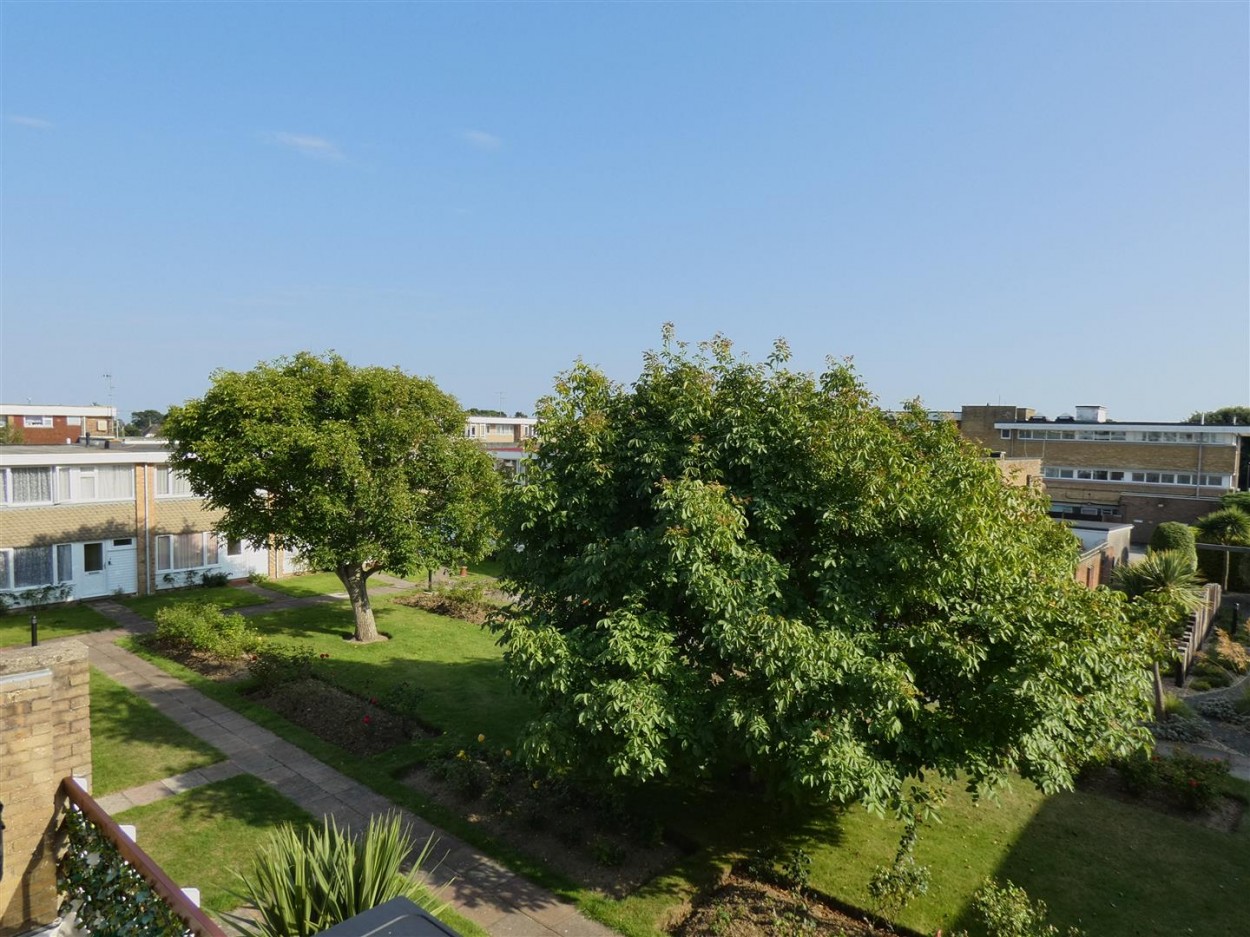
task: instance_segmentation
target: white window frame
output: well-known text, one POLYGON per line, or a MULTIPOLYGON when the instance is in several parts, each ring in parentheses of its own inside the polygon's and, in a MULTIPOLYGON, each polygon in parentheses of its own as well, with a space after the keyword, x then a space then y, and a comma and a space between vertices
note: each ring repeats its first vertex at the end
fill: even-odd
POLYGON ((0 548, 0 554, 4 554, 3 575, 0 579, 0 590, 22 593, 69 584, 73 582, 72 544, 58 543, 40 546, 51 551, 52 582, 22 587, 14 586, 15 568, 15 553, 17 549, 29 549, 35 547, 12 547, 0 548), (68 577, 63 576, 59 561, 62 548, 70 548, 70 568, 68 577))
POLYGON ((53 428, 55 424, 53 416, 47 415, 22 415, 23 428, 53 428))
POLYGON ((195 493, 189 488, 189 480, 186 480, 187 492, 173 492, 169 491, 173 484, 175 477, 179 477, 177 471, 168 465, 161 465, 156 467, 155 492, 155 497, 159 499, 175 499, 196 497, 195 493), (163 477, 165 481, 166 492, 161 492, 161 481, 163 477))
POLYGON ((201 531, 191 534, 199 538, 200 563, 194 566, 180 567, 172 567, 173 550, 172 545, 172 538, 184 534, 161 534, 154 537, 155 565, 156 571, 161 574, 172 574, 209 569, 221 565, 220 556, 223 539, 213 531, 201 531), (160 562, 162 540, 166 543, 171 566, 162 566, 160 562), (216 544, 216 554, 210 557, 210 544, 216 544))

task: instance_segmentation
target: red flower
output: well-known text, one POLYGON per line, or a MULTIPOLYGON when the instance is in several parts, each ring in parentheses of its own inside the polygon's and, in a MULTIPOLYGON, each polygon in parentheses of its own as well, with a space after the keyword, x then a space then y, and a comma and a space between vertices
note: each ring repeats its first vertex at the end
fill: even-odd
POLYGON ((372 697, 368 700, 371 705, 377 705, 377 699, 372 697))
POLYGON ((370 724, 372 720, 370 716, 366 714, 363 718, 363 722, 366 724, 370 724))
POLYGON ((1196 779, 1188 779, 1188 783, 1190 787, 1197 787, 1199 783, 1196 779))

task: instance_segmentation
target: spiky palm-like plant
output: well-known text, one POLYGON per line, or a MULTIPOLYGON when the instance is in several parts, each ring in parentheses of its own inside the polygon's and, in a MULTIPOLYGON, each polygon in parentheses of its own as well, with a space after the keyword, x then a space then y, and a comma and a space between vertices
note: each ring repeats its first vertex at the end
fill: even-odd
POLYGON ((426 887, 411 877, 428 857, 433 842, 431 838, 417 854, 408 875, 401 870, 416 848, 397 814, 372 818, 363 836, 354 838, 327 816, 322 825, 300 831, 287 823, 277 829, 257 852, 249 875, 236 873, 244 886, 239 898, 259 911, 259 920, 227 914, 228 921, 246 937, 309 937, 395 897, 406 897, 434 915, 447 908, 426 887))
MULTIPOLYGON (((1230 507, 1205 515, 1196 522, 1199 542, 1222 545, 1250 545, 1250 515, 1234 507, 1230 507)), ((1231 558, 1231 553, 1224 552, 1224 566, 1223 587, 1226 591, 1229 586, 1231 558)))
MULTIPOLYGON (((1112 575, 1112 587, 1127 594, 1132 601, 1134 613, 1158 637, 1159 653, 1163 653, 1165 636, 1175 625, 1202 605, 1203 597, 1200 578, 1196 572, 1189 554, 1181 550, 1153 551, 1137 563, 1117 566, 1112 575)), ((1152 670, 1156 719, 1163 719, 1166 711, 1162 681, 1157 655, 1152 670)))

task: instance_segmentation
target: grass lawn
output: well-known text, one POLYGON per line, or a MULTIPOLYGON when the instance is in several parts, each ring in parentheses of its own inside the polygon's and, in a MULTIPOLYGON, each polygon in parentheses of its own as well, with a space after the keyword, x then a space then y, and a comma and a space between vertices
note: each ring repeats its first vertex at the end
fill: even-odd
MULTIPOLYGON (((311 817, 296 805, 255 777, 244 775, 200 787, 170 798, 118 814, 118 822, 136 825, 139 845, 180 885, 200 888, 202 907, 218 916, 239 907, 241 902, 234 893, 240 887, 234 872, 248 873, 255 852, 270 831, 287 822, 300 826, 313 822, 311 817)), ((477 937, 486 933, 454 913, 446 912, 440 917, 468 937, 477 937)))
POLYGON ((120 603, 143 617, 154 620, 157 611, 168 606, 189 602, 210 602, 227 609, 263 604, 268 600, 245 590, 227 586, 209 588, 199 587, 164 591, 153 595, 125 599, 120 603))
POLYGON ((8 610, 0 618, 0 647, 30 645, 30 618, 32 614, 37 616, 40 641, 114 628, 114 623, 88 605, 78 604, 52 606, 33 610, 17 608, 8 610))
POLYGON ((95 669, 91 673, 90 691, 92 746, 93 794, 99 796, 167 777, 220 761, 225 757, 214 748, 183 729, 140 697, 95 669))
MULTIPOLYGON (((1078 926, 1090 937, 1120 937, 1198 933, 1212 937, 1245 933, 1244 907, 1229 898, 1250 882, 1250 829, 1226 834, 1139 805, 1092 793, 1072 792, 1047 798, 1019 780, 998 801, 977 804, 960 789, 953 792, 942 810, 943 822, 922 828, 916 859, 932 871, 931 891, 904 909, 897 922, 925 933, 972 925, 966 910, 972 894, 989 876, 1011 880, 1048 904, 1053 923, 1078 926)), ((866 884, 875 866, 889 863, 897 846, 900 825, 854 810, 813 825, 795 840, 813 856, 812 883, 817 889, 858 907, 871 908, 866 884)), ((1250 794, 1250 786, 1233 781, 1232 786, 1250 794)))
POLYGON ((344 592, 344 586, 335 573, 329 572, 316 572, 278 579, 267 579, 262 583, 263 588, 295 597, 309 597, 344 592))
MULTIPOLYGON (((1088 937, 1199 933, 1216 937, 1244 933, 1244 912, 1234 893, 1250 876, 1250 822, 1236 834, 1221 833, 1142 807, 1086 792, 1045 798, 1020 781, 993 801, 977 804, 957 790, 943 807, 943 823, 923 827, 917 858, 933 869, 933 887, 904 911, 898 922, 923 933, 969 926, 965 913, 971 895, 988 876, 1010 879, 1050 905, 1055 922, 1080 926, 1088 937)), ((379 628, 393 635, 392 641, 359 647, 343 640, 353 629, 347 602, 257 616, 251 622, 273 640, 304 643, 329 659, 317 661, 327 679, 362 695, 373 695, 405 679, 426 690, 420 715, 454 740, 468 741, 483 733, 495 744, 510 744, 534 709, 512 693, 502 673, 500 651, 490 633, 470 624, 397 605, 384 596, 375 604, 379 628)), ((660 793, 654 803, 674 827, 706 846, 624 900, 610 900, 573 886, 550 870, 490 839, 455 810, 435 804, 395 779, 435 743, 418 740, 374 758, 355 759, 251 702, 232 685, 214 684, 166 662, 163 666, 383 794, 474 843, 627 935, 662 935, 675 909, 735 858, 769 839, 757 804, 687 803, 660 793)), ((890 860, 897 845, 898 825, 858 810, 820 813, 787 839, 812 855, 812 886, 847 904, 869 908, 866 886, 874 867, 890 860)))
POLYGON ((391 640, 362 646, 343 640, 354 632, 350 605, 345 601, 253 616, 249 623, 274 642, 300 643, 329 658, 317 662, 322 677, 361 696, 377 696, 405 680, 425 691, 419 712, 424 721, 452 736, 475 738, 479 733, 511 744, 533 711, 528 701, 514 695, 502 672, 501 652, 490 632, 478 626, 395 603, 385 595, 373 603, 378 629, 391 635, 391 640))

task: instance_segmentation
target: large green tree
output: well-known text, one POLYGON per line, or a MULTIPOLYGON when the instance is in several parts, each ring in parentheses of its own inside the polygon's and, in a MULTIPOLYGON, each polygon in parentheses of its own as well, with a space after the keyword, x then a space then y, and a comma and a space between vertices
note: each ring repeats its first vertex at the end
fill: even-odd
POLYGON ((662 777, 693 781, 751 774, 773 794, 867 803, 877 808, 896 804, 905 779, 933 771, 991 785, 1015 769, 1048 791, 1070 786, 1075 768, 1096 752, 1124 752, 1144 742, 1138 722, 1148 712, 1147 653, 1126 618, 1124 596, 1075 583, 1076 539, 1047 516, 1041 494, 1009 486, 949 422, 931 422, 917 406, 894 418, 877 407, 848 364, 833 364, 819 377, 788 370, 783 343, 764 365, 738 359, 723 338, 691 350, 666 331, 663 349, 647 355, 644 372, 628 390, 581 362, 561 377, 539 407, 541 432, 525 483, 513 490, 506 509, 507 579, 520 598, 498 628, 512 678, 542 706, 523 743, 528 756, 545 764, 640 782, 662 777))
POLYGON ((294 549, 311 566, 336 571, 353 604, 357 641, 379 638, 367 592, 367 578, 383 568, 405 575, 425 566, 451 565, 481 556, 491 545, 500 481, 489 456, 463 436, 464 416, 456 401, 430 381, 394 369, 352 366, 336 355, 318 356, 306 353, 259 364, 248 372, 217 371, 205 397, 171 409, 164 426, 172 445, 171 464, 187 475, 194 491, 225 512, 220 528, 231 537, 261 542, 272 536, 279 547, 294 549))
POLYGON ((1225 407, 1210 411, 1197 411, 1191 414, 1185 422, 1191 424, 1204 423, 1214 425, 1250 425, 1250 407, 1237 405, 1225 407))

